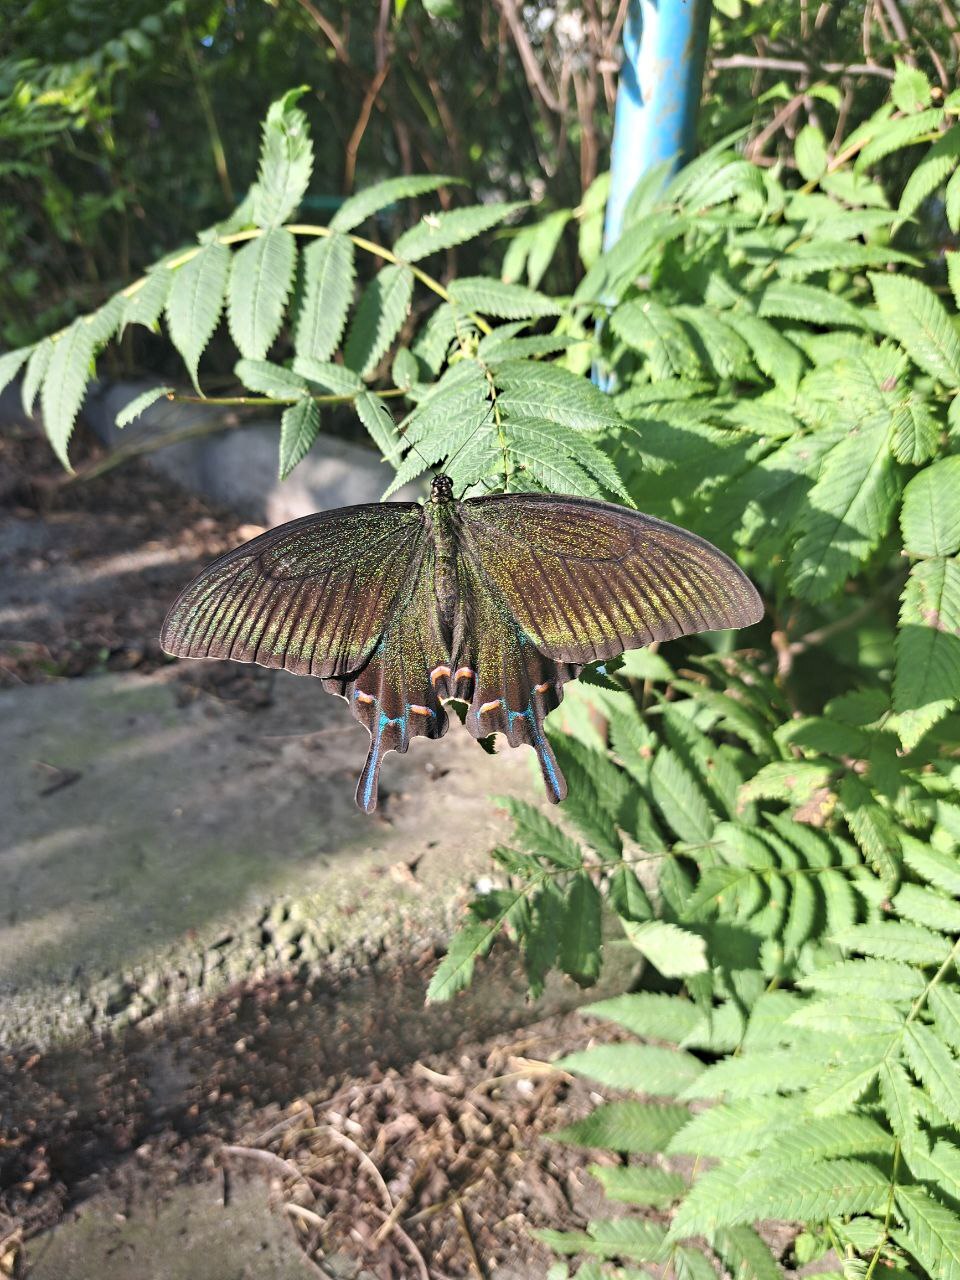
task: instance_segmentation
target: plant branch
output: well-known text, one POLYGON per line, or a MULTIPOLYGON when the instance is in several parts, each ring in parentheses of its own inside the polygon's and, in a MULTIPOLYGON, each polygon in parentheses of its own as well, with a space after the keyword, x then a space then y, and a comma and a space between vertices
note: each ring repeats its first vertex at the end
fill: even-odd
POLYGON ((752 69, 778 71, 812 75, 816 72, 823 72, 844 77, 855 76, 874 76, 893 81, 895 73, 887 68, 870 64, 819 63, 812 65, 802 60, 738 54, 732 56, 714 59, 712 63, 713 68, 720 70, 733 69, 752 69))

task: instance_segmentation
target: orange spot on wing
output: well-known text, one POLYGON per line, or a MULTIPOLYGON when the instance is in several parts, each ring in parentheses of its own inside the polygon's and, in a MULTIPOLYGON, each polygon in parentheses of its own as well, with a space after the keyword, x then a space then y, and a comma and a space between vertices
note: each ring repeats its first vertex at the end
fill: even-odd
POLYGON ((369 704, 375 701, 374 696, 359 690, 356 695, 358 701, 369 704))
POLYGON ((410 704, 409 711, 413 714, 423 716, 429 716, 433 714, 431 710, 428 707, 416 704, 410 704))
POLYGON ((475 672, 470 668, 466 666, 459 667, 454 675, 454 680, 459 680, 462 678, 466 678, 475 679, 475 672))
POLYGON ((550 682, 544 682, 535 686, 535 692, 542 693, 547 691, 550 687, 550 682))
POLYGON ((430 674, 431 683, 435 688, 439 678, 444 677, 449 677, 451 674, 451 667, 444 665, 438 665, 430 674))
POLYGON ((501 699, 495 699, 497 700, 490 701, 482 705, 479 709, 478 715, 482 715, 501 706, 501 699))

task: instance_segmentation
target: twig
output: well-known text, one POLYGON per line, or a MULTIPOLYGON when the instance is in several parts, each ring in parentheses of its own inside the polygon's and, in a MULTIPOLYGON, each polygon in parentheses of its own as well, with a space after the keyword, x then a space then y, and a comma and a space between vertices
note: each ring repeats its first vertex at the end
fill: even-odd
POLYGON ((461 1232, 466 1243, 469 1257, 478 1280, 486 1280, 486 1273, 481 1263, 466 1217, 461 1201, 458 1199, 454 1205, 454 1212, 460 1226, 461 1232))
POLYGON ((746 147, 746 157, 753 162, 759 157, 768 141, 790 118, 803 104, 807 96, 806 90, 798 93, 780 108, 769 122, 746 147))
POLYGON ((380 1171, 370 1157, 355 1141, 345 1134, 331 1126, 320 1126, 319 1131, 324 1133, 338 1145, 354 1154, 364 1169, 368 1172, 380 1191, 388 1215, 392 1212, 394 1205, 389 1189, 380 1171))
POLYGON ((916 58, 912 50, 907 29, 897 4, 895 0, 880 0, 886 12, 895 35, 904 48, 903 57, 904 61, 912 67, 916 67, 916 58))
POLYGON ((716 69, 756 69, 791 72, 799 74, 823 71, 829 74, 845 76, 872 75, 892 81, 895 77, 895 72, 884 67, 870 64, 817 63, 814 67, 801 60, 738 54, 727 57, 714 59, 712 65, 716 69))
POLYGON ((349 68, 351 64, 345 45, 339 34, 332 24, 310 0, 299 0, 300 4, 311 17, 329 41, 338 60, 349 68))
POLYGON ((495 0, 507 23, 530 87, 543 105, 552 113, 559 114, 561 109, 560 103, 545 82, 539 64, 528 39, 522 20, 517 11, 516 0, 495 0))
POLYGON ((391 62, 387 59, 378 69, 365 94, 357 121, 346 145, 343 184, 344 193, 349 193, 353 188, 358 150, 369 121, 375 101, 391 70, 391 62))
MULTIPOLYGON (((419 1272, 422 1280, 431 1280, 426 1264, 420 1251, 408 1234, 398 1225, 393 1224, 392 1233, 405 1245, 419 1272)), ((370 1206, 370 1211, 380 1218, 385 1219, 390 1216, 375 1206, 370 1206)))

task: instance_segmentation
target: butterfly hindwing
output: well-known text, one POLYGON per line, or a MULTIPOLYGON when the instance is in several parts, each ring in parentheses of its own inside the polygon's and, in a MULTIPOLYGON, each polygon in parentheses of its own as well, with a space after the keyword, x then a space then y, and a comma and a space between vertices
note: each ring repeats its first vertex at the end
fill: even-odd
POLYGON ((678 527, 631 510, 597 501, 540 494, 513 494, 471 499, 461 505, 464 544, 497 588, 524 635, 546 656, 561 662, 585 664, 653 643, 703 631, 746 626, 759 621, 763 611, 758 593, 737 565, 710 543, 678 527))
POLYGON ((454 640, 453 663, 460 695, 470 698, 464 725, 477 740, 495 732, 502 733, 513 747, 527 742, 536 751, 549 799, 556 804, 566 796, 566 784, 542 727, 545 718, 562 700, 564 683, 579 674, 580 665, 554 661, 541 652, 523 631, 498 585, 465 546, 461 548, 459 570, 461 610, 454 640))
POLYGON ((367 728, 371 740, 367 759, 357 787, 357 803, 368 814, 376 807, 380 764, 388 751, 405 752, 415 736, 437 738, 445 734, 449 721, 440 700, 450 668, 448 643, 439 619, 434 586, 434 549, 428 539, 422 540, 417 558, 412 562, 380 640, 362 670, 349 678, 324 679, 324 688, 347 699, 352 714, 367 728))
POLYGON ((176 656, 226 658, 322 677, 346 676, 360 669, 381 637, 412 564, 426 541, 422 508, 416 503, 363 505, 315 514, 273 529, 217 559, 186 587, 168 612, 161 634, 163 650, 176 656))

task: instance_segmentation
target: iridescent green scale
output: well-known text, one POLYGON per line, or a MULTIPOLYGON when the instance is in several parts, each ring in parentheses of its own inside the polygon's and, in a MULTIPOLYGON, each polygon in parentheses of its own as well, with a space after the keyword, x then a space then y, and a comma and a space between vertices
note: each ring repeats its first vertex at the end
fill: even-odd
POLYGON ((760 597, 742 571, 716 547, 680 528, 613 504, 544 494, 508 494, 455 501, 449 477, 437 476, 428 503, 370 504, 319 513, 273 529, 218 559, 185 588, 168 613, 160 639, 165 651, 176 656, 232 659, 319 677, 327 690, 343 697, 370 735, 370 749, 357 789, 357 803, 368 813, 376 807, 379 767, 387 751, 406 751, 413 736, 442 737, 449 723, 442 703, 454 697, 467 703, 466 727, 478 739, 500 731, 513 747, 526 742, 536 750, 550 800, 562 801, 567 787, 542 728, 545 717, 560 702, 564 683, 576 677, 584 665, 662 640, 703 631, 752 625, 763 615, 760 597))

